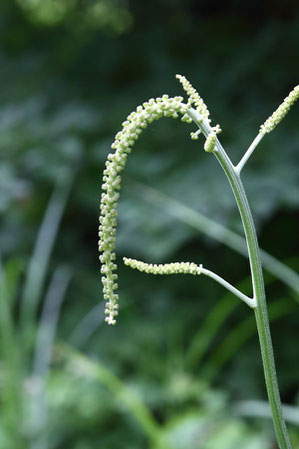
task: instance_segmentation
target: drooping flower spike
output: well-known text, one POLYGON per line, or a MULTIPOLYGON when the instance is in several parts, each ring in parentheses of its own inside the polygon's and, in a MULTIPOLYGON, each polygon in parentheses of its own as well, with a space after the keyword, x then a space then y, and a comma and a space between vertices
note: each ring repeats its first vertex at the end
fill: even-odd
POLYGON ((104 298, 106 301, 106 321, 110 324, 115 324, 115 318, 118 313, 117 277, 116 271, 117 267, 115 261, 116 257, 115 252, 117 215, 117 211, 121 179, 120 175, 126 166, 127 157, 142 131, 146 128, 148 124, 163 117, 167 117, 178 118, 180 113, 184 122, 186 118, 187 107, 183 102, 183 98, 178 96, 170 99, 168 95, 164 95, 160 98, 152 99, 142 105, 137 107, 136 111, 131 113, 123 124, 122 130, 116 134, 115 139, 111 147, 115 150, 115 154, 109 154, 104 172, 102 188, 104 192, 101 198, 101 210, 99 230, 99 250, 101 253, 100 258, 102 265, 101 271, 104 294, 104 298))

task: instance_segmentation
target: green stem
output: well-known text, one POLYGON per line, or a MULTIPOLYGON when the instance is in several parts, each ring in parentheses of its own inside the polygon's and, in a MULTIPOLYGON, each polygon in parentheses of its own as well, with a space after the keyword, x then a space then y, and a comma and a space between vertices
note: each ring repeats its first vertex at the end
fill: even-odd
POLYGON ((253 152, 264 136, 266 134, 259 133, 254 140, 247 150, 242 158, 238 164, 235 168, 236 172, 239 174, 240 174, 242 169, 250 157, 253 152))
MULTIPOLYGON (((261 350, 265 378, 267 391, 272 413, 273 421, 277 439, 280 449, 291 449, 291 445, 289 439, 283 415, 275 365, 266 301, 261 261, 256 232, 252 215, 243 185, 238 172, 233 165, 217 138, 214 150, 215 155, 223 169, 229 181, 237 203, 243 226, 248 249, 253 289, 253 297, 257 300, 257 305, 255 309, 255 315, 261 350)), ((207 121, 202 119, 195 110, 188 111, 190 116, 202 130, 206 137, 210 131, 210 126, 207 121)))
POLYGON ((256 303, 254 298, 251 298, 244 294, 221 277, 219 276, 215 273, 207 269, 203 268, 202 269, 202 274, 203 274, 211 278, 223 286, 229 291, 233 293, 234 295, 238 297, 250 307, 252 308, 256 307, 256 303))
POLYGON ((241 217, 247 242, 251 269, 254 295, 257 302, 257 306, 255 310, 255 315, 260 343, 266 384, 269 400, 271 406, 273 421, 278 442, 280 449, 290 449, 291 447, 286 427, 283 416, 279 391, 276 372, 270 330, 266 301, 263 276, 257 238, 253 220, 246 195, 240 178, 236 173, 231 163, 223 151, 219 151, 216 155, 229 180, 237 202, 241 217))
POLYGON ((123 260, 125 265, 129 266, 133 269, 136 269, 142 272, 164 275, 168 275, 181 273, 181 274, 204 275, 211 278, 246 303, 249 307, 254 308, 256 307, 256 302, 255 298, 251 298, 246 295, 232 285, 224 279, 212 271, 205 268, 200 265, 193 264, 193 271, 196 267, 196 272, 192 271, 189 264, 184 263, 154 264, 150 264, 134 259, 124 257, 123 260), (183 265, 188 265, 183 271, 181 267, 183 265))

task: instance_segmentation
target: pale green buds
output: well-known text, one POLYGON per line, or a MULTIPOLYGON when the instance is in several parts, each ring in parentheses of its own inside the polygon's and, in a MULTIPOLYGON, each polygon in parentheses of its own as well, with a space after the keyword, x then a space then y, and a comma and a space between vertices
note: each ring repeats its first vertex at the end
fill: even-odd
POLYGON ((125 265, 129 266, 134 269, 147 273, 157 275, 157 274, 162 275, 176 274, 181 273, 185 274, 200 275, 202 271, 202 265, 196 265, 195 263, 185 262, 178 262, 162 264, 149 264, 144 262, 129 258, 123 258, 125 265))
MULTIPOLYGON (((187 107, 190 108, 194 105, 196 110, 201 116, 201 121, 206 120, 210 122, 209 116, 210 114, 208 109, 204 102, 197 92, 190 83, 184 76, 180 75, 176 75, 183 87, 189 97, 187 107)), ((213 152, 215 146, 216 140, 216 135, 222 131, 219 125, 216 125, 211 131, 205 141, 204 148, 206 152, 213 152)), ((199 130, 190 134, 192 140, 197 140, 199 135, 201 131, 199 130)), ((188 122, 192 121, 187 114, 181 119, 188 122)))
POLYGON ((191 107, 193 103, 196 109, 204 118, 208 119, 208 118, 210 114, 208 109, 204 102, 198 93, 195 89, 191 84, 184 76, 177 74, 176 77, 180 82, 181 83, 183 88, 186 92, 188 94, 189 98, 187 105, 189 107, 191 107))
POLYGON ((179 97, 169 98, 169 95, 164 95, 160 98, 152 99, 142 105, 137 107, 136 111, 131 113, 123 124, 122 130, 117 134, 111 147, 115 150, 114 154, 109 154, 103 176, 103 183, 102 188, 104 192, 101 198, 101 210, 99 230, 99 251, 101 252, 100 259, 102 263, 102 278, 104 297, 106 301, 106 306, 105 313, 107 314, 106 321, 110 324, 115 324, 115 318, 118 314, 118 296, 116 292, 118 286, 116 282, 117 276, 115 272, 117 268, 115 252, 118 199, 121 185, 121 178, 120 174, 125 167, 128 155, 139 136, 149 123, 162 117, 168 117, 177 118, 180 113, 184 118, 187 110, 187 106, 183 104, 183 98, 179 97))
POLYGON ((206 139, 204 146, 204 150, 207 152, 213 152, 215 147, 216 139, 217 134, 221 132, 221 129, 219 125, 217 125, 211 129, 213 130, 211 131, 206 139))
POLYGON ((204 146, 204 150, 207 152, 213 152, 215 146, 216 138, 216 134, 215 132, 211 132, 208 136, 205 142, 204 146))
POLYGON ((260 134, 264 134, 269 133, 274 130, 274 129, 285 116, 288 112, 292 105, 295 103, 299 96, 299 85, 297 85, 284 100, 283 102, 276 110, 265 122, 260 128, 260 134))

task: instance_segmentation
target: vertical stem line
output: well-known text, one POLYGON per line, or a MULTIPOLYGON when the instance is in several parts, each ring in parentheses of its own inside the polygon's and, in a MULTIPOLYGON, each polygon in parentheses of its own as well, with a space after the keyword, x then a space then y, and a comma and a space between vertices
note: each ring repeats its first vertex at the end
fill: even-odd
POLYGON ((253 288, 253 293, 257 303, 255 310, 255 315, 261 350, 266 386, 270 403, 275 431, 280 449, 291 449, 291 445, 289 439, 283 415, 275 365, 266 301, 261 261, 256 232, 252 216, 249 205, 243 185, 239 175, 234 168, 230 160, 217 139, 214 153, 225 173, 230 183, 238 206, 244 229, 248 249, 253 288))

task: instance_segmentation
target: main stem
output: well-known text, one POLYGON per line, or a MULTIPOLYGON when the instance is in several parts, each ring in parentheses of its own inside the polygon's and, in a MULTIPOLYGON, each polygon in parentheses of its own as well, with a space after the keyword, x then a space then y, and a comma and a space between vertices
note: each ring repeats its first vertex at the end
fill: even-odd
MULTIPOLYGON (((229 181, 237 203, 241 218, 247 243, 250 265, 253 289, 253 297, 257 303, 255 310, 255 315, 260 344, 266 385, 269 400, 271 408, 273 421, 277 439, 280 449, 292 449, 289 438, 283 415, 275 365, 266 301, 262 268, 260 253, 253 219, 245 191, 240 176, 240 170, 234 166, 217 138, 214 153, 225 173, 229 181)), ((193 109, 189 109, 188 113, 207 138, 211 128, 208 122, 193 109)))
POLYGON ((218 141, 215 155, 223 169, 230 183, 238 206, 242 221, 246 238, 248 249, 252 279, 254 297, 257 301, 257 305, 255 309, 255 315, 261 350, 265 378, 268 395, 271 408, 274 426, 278 442, 280 449, 291 449, 291 445, 289 439, 283 415, 275 365, 266 301, 261 261, 256 232, 250 208, 240 176, 236 171, 233 165, 218 141))

